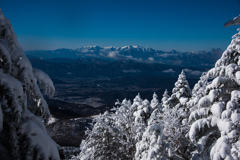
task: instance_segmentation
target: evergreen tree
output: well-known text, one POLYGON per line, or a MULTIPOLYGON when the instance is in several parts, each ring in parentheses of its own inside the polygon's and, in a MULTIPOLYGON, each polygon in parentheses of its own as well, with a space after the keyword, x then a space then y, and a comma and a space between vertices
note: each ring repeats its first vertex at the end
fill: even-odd
POLYGON ((169 109, 175 108, 174 110, 176 111, 179 116, 179 117, 184 124, 185 122, 189 112, 188 111, 187 103, 189 100, 191 96, 191 91, 187 79, 186 81, 186 76, 184 72, 185 71, 182 71, 178 78, 177 83, 176 81, 175 86, 172 91, 172 95, 167 99, 169 100, 163 100, 165 101, 163 105, 164 109, 164 111, 166 110, 170 111, 169 109))
POLYGON ((55 90, 52 82, 46 74, 39 70, 33 69, 21 46, 18 44, 17 37, 14 32, 9 20, 5 18, 0 9, 0 84, 0 155, 1 159, 60 159, 57 145, 48 135, 43 121, 47 123, 50 113, 46 102, 43 96, 37 83, 38 82, 43 91, 50 96, 53 96, 55 90))
POLYGON ((79 155, 77 157, 72 158, 74 159, 87 160, 102 160, 104 159, 109 160, 114 159, 118 159, 119 153, 118 155, 119 145, 119 141, 116 139, 118 138, 117 134, 117 130, 114 126, 112 116, 107 110, 103 115, 99 115, 98 117, 94 119, 94 125, 92 131, 87 130, 88 137, 84 140, 82 142, 80 147, 81 151, 79 155))
POLYGON ((237 33, 233 38, 232 42, 224 52, 221 58, 216 62, 215 67, 208 71, 206 75, 209 82, 205 88, 204 95, 200 99, 197 104, 197 109, 190 114, 189 118, 189 122, 192 123, 189 133, 189 138, 196 148, 197 149, 192 151, 192 158, 213 159, 240 159, 240 142, 239 137, 240 129, 240 113, 239 115, 240 109, 239 101, 240 99, 240 90, 239 92, 240 83, 239 79, 240 79, 240 33, 237 33))
POLYGON ((164 92, 163 96, 161 100, 162 108, 162 112, 164 112, 164 111, 169 109, 170 105, 169 103, 170 103, 168 100, 170 97, 168 94, 167 88, 164 92))
POLYGON ((177 82, 175 83, 175 87, 173 88, 171 97, 169 98, 171 107, 172 107, 176 106, 179 102, 181 105, 185 105, 188 100, 191 96, 191 92, 187 79, 186 81, 186 76, 184 72, 185 71, 182 71, 178 78, 177 82))
POLYGON ((122 102, 120 107, 118 108, 114 108, 115 112, 114 119, 115 124, 118 129, 118 140, 120 144, 119 149, 118 151, 120 156, 118 157, 121 159, 129 159, 129 160, 134 158, 135 148, 136 141, 135 136, 137 133, 137 128, 135 124, 135 120, 131 108, 132 105, 130 100, 127 101, 125 98, 122 102))
POLYGON ((151 104, 150 105, 152 109, 151 108, 152 111, 157 108, 160 108, 161 107, 161 103, 160 105, 157 94, 154 92, 153 97, 152 101, 151 99, 151 104))
POLYGON ((131 105, 131 102, 125 99, 121 102, 116 103, 121 106, 117 108, 113 108, 114 113, 105 112, 103 115, 99 115, 95 120, 93 128, 91 131, 89 129, 87 132, 88 137, 81 143, 81 152, 77 157, 73 157, 73 159, 87 160, 104 159, 124 159, 128 160, 133 159, 135 151, 135 145, 136 143, 135 136, 137 133, 134 123, 134 118, 133 114, 130 109, 131 105))
POLYGON ((197 104, 201 97, 202 98, 205 94, 206 87, 208 84, 208 79, 205 72, 204 72, 200 78, 200 80, 195 84, 193 89, 192 91, 192 95, 191 99, 187 102, 187 106, 190 111, 190 112, 196 110, 196 108, 197 104))
POLYGON ((164 105, 167 101, 170 96, 168 94, 168 90, 166 88, 165 90, 161 100, 162 105, 164 105))
POLYGON ((135 139, 135 141, 140 141, 143 133, 145 131, 146 127, 146 121, 148 117, 148 114, 145 112, 144 107, 148 113, 150 106, 148 99, 143 101, 138 92, 138 95, 134 98, 133 103, 130 109, 131 111, 132 113, 133 111, 134 125, 133 123, 135 130, 136 128, 136 135, 134 135, 135 139))
POLYGON ((138 106, 136 111, 132 114, 135 116, 135 121, 136 125, 138 123, 142 123, 146 124, 149 117, 150 117, 152 110, 151 105, 150 107, 150 103, 146 98, 142 103, 142 104, 138 106))
POLYGON ((133 112, 137 111, 138 107, 141 106, 143 101, 142 98, 141 99, 139 92, 138 94, 133 100, 133 105, 132 103, 130 110, 131 108, 132 113, 133 112))
MULTIPOLYGON (((159 119, 158 122, 161 125, 163 129, 163 138, 162 138, 165 143, 168 143, 171 150, 171 156, 179 156, 183 158, 187 157, 186 156, 185 154, 188 143, 186 140, 187 140, 185 137, 185 127, 182 126, 181 121, 181 113, 179 112, 177 107, 172 108, 168 107, 166 107, 164 111, 165 112, 158 112, 159 119)), ((170 158, 172 157, 167 157, 170 158)))
POLYGON ((159 107, 154 109, 148 121, 148 125, 145 131, 143 132, 142 139, 136 143, 136 148, 135 159, 160 159, 167 159, 172 157, 172 150, 171 143, 169 143, 165 135, 163 135, 162 119, 162 115, 161 108, 159 107))
POLYGON ((162 130, 161 126, 157 124, 153 124, 153 125, 148 126, 145 132, 143 133, 142 140, 140 141, 136 144, 136 148, 135 159, 138 160, 155 160, 166 159, 165 155, 166 155, 167 151, 169 151, 169 154, 171 154, 171 150, 169 148, 170 147, 166 147, 164 142, 162 142, 162 130), (169 149, 169 150, 165 150, 168 149, 169 149))
POLYGON ((188 115, 188 111, 187 104, 191 96, 191 91, 189 87, 188 82, 186 79, 185 73, 182 71, 178 78, 177 82, 175 83, 175 87, 173 88, 172 95, 169 97, 166 90, 164 93, 162 100, 163 109, 161 114, 158 116, 162 117, 160 119, 160 123, 163 128, 163 134, 165 141, 169 143, 171 147, 172 151, 172 155, 177 156, 179 156, 183 158, 186 158, 185 152, 188 144, 187 145, 187 140, 185 137, 186 132, 187 134, 186 125, 186 119, 188 115))

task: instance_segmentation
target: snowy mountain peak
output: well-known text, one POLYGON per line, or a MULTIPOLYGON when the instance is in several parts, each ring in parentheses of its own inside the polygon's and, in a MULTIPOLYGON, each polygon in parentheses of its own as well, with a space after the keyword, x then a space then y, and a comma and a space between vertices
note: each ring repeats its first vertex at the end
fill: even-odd
POLYGON ((129 49, 131 47, 127 46, 120 47, 121 50, 125 49, 129 49))
POLYGON ((127 50, 136 49, 140 49, 145 50, 145 48, 141 47, 138 45, 132 45, 134 46, 131 45, 129 46, 120 47, 120 50, 127 50))
POLYGON ((133 46, 133 48, 140 48, 140 46, 136 45, 137 46, 133 46))
POLYGON ((104 47, 94 46, 87 46, 75 49, 60 49, 52 51, 34 51, 36 52, 27 51, 28 55, 35 57, 46 58, 46 59, 57 58, 93 58, 119 60, 131 60, 139 62, 156 63, 163 63, 177 65, 194 66, 199 65, 206 66, 213 65, 216 61, 222 54, 222 50, 218 49, 213 49, 210 53, 209 51, 187 52, 182 52, 174 50, 168 51, 157 50, 150 48, 145 48, 137 45, 120 47, 108 46, 104 47), (208 59, 208 61, 205 60, 208 59), (201 64, 198 63, 201 62, 201 64))
POLYGON ((90 49, 98 49, 102 48, 96 45, 92 46, 85 46, 81 48, 90 49))
POLYGON ((94 50, 92 49, 101 50, 111 50, 111 51, 115 50, 119 51, 126 50, 133 50, 138 49, 139 51, 139 49, 143 51, 154 51, 154 49, 150 48, 146 48, 138 46, 140 45, 135 45, 131 46, 133 45, 120 47, 109 46, 103 47, 98 46, 94 45, 96 46, 86 46, 79 48, 76 49, 79 50, 87 50, 85 49, 94 50))
POLYGON ((108 47, 104 47, 104 49, 111 49, 116 47, 110 46, 106 46, 108 47))

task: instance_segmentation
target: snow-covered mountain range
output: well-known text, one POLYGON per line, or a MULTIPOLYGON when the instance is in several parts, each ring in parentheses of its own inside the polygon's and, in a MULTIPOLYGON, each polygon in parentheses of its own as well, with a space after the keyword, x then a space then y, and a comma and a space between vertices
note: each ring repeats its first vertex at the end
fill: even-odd
POLYGON ((174 50, 170 51, 157 50, 150 48, 146 48, 139 46, 137 46, 111 47, 88 46, 75 49, 67 49, 65 48, 53 50, 42 50, 26 51, 26 53, 29 57, 33 57, 42 59, 63 58, 70 58, 74 59, 81 58, 93 58, 109 60, 131 60, 139 62, 150 63, 159 63, 175 65, 191 66, 200 67, 198 66, 207 67, 213 66, 217 59, 219 59, 222 53, 222 49, 213 49, 210 51, 205 51, 183 52, 174 50))

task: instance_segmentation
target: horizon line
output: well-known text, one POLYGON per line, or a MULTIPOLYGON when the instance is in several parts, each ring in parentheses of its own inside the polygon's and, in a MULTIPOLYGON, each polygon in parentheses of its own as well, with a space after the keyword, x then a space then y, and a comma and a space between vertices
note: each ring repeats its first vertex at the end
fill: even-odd
POLYGON ((209 52, 215 49, 217 50, 219 49, 223 51, 224 51, 224 49, 217 47, 219 48, 214 48, 214 47, 210 49, 197 50, 187 51, 182 51, 175 49, 167 50, 161 49, 157 49, 150 47, 144 47, 140 45, 127 45, 118 47, 114 46, 105 46, 103 47, 99 45, 88 45, 84 46, 75 48, 71 48, 65 47, 53 49, 34 49, 24 50, 24 52, 27 51, 52 51, 62 49, 76 50, 79 49, 86 47, 99 47, 103 49, 106 48, 113 48, 117 49, 125 47, 134 47, 132 48, 138 47, 146 49, 152 49, 156 51, 161 51, 168 52, 172 51, 183 52, 200 52, 202 51, 209 52))

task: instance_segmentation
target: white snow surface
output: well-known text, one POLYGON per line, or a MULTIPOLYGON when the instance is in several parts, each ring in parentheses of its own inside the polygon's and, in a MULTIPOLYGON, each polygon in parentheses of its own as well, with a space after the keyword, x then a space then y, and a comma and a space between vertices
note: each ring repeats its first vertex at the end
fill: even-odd
POLYGON ((240 99, 240 91, 239 90, 235 90, 231 92, 231 101, 238 100, 240 99))
POLYGON ((229 159, 233 160, 233 157, 231 155, 231 149, 227 142, 228 142, 228 140, 226 136, 222 136, 224 137, 220 137, 217 141, 216 143, 212 148, 210 154, 211 159, 214 159, 215 160, 223 158, 224 159, 229 159))
POLYGON ((225 104, 224 102, 217 102, 219 103, 214 103, 211 108, 211 111, 213 115, 219 118, 221 117, 222 112, 223 108, 224 110, 225 104))
POLYGON ((198 132, 203 129, 204 129, 206 125, 209 129, 210 125, 209 122, 205 117, 204 119, 200 119, 194 122, 191 126, 189 133, 189 137, 192 142, 195 140, 195 137, 197 133, 198 132))
POLYGON ((210 96, 205 96, 201 98, 198 103, 198 107, 199 109, 205 107, 209 107, 211 105, 211 101, 209 97, 210 96))
POLYGON ((235 73, 236 81, 240 86, 240 71, 238 71, 235 73))
MULTIPOLYGON (((22 122, 22 123, 19 130, 21 134, 25 134, 31 141, 31 145, 36 147, 39 151, 38 153, 40 153, 35 157, 39 158, 43 155, 43 159, 48 159, 50 158, 54 160, 58 160, 60 159, 56 143, 52 140, 46 132, 39 127, 36 127, 39 125, 34 122, 35 121, 30 120, 26 120, 22 122)), ((34 157, 28 157, 31 159, 34 157)), ((33 156, 35 155, 30 155, 33 156)))
POLYGON ((42 88, 45 94, 49 95, 50 97, 54 97, 53 96, 55 92, 55 88, 52 81, 47 74, 42 71, 38 69, 34 68, 33 71, 34 74, 36 78, 40 85, 40 88, 42 88))
POLYGON ((189 98, 183 97, 182 96, 179 100, 182 106, 183 105, 184 105, 188 102, 189 98))
POLYGON ((218 128, 221 133, 221 135, 225 135, 229 133, 231 130, 231 126, 232 128, 233 123, 227 119, 221 120, 223 119, 219 119, 217 122, 217 124, 218 128))
POLYGON ((237 142, 233 144, 231 150, 231 154, 234 159, 235 160, 239 160, 240 158, 240 140, 237 141, 237 142))
POLYGON ((209 108, 201 108, 199 109, 198 109, 194 111, 193 111, 190 113, 188 122, 191 122, 193 119, 196 120, 200 117, 207 116, 209 112, 209 108))
POLYGON ((58 121, 58 119, 54 117, 50 117, 48 123, 48 125, 52 124, 58 121))
POLYGON ((222 120, 223 119, 227 119, 231 117, 231 111, 227 110, 224 110, 221 115, 222 120))
POLYGON ((237 113, 236 109, 235 112, 234 111, 231 115, 231 119, 233 123, 237 124, 240 120, 240 113, 237 113))

